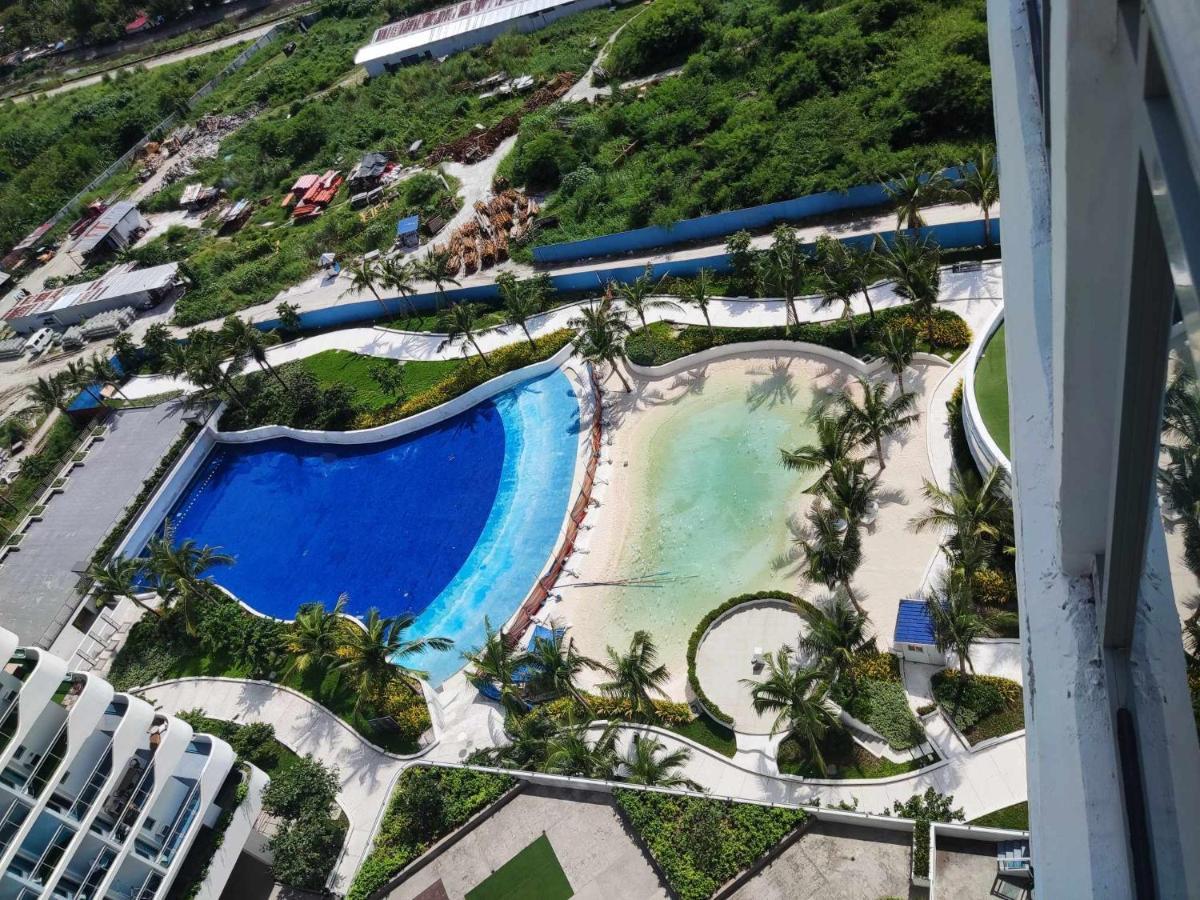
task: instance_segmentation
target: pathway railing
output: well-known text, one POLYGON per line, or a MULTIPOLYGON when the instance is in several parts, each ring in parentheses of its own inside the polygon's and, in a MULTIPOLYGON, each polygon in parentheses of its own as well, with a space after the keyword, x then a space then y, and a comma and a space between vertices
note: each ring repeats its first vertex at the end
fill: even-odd
POLYGON ((578 533, 590 505, 600 454, 602 431, 602 393, 594 368, 589 365, 588 370, 590 391, 593 409, 589 440, 590 446, 583 480, 577 497, 569 512, 567 525, 561 542, 545 574, 540 578, 518 610, 505 632, 506 640, 516 642, 530 625, 534 616, 551 593, 565 567, 567 560, 574 551, 578 533))

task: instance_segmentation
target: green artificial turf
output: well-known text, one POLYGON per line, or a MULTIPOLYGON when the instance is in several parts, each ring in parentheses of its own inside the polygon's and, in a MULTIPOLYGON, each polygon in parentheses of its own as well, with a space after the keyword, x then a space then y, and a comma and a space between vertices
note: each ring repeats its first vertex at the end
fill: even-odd
POLYGON ((466 895, 467 900, 565 900, 573 896, 573 891, 556 857, 547 837, 543 834, 466 895))
POLYGON ((1021 802, 995 811, 973 820, 969 824, 982 826, 1020 830, 1029 830, 1029 819, 1028 802, 1021 802))
POLYGON ((1006 456, 1010 456, 1009 405, 1006 364, 1005 327, 1001 325, 985 346, 975 373, 975 393, 981 417, 993 439, 1006 456))

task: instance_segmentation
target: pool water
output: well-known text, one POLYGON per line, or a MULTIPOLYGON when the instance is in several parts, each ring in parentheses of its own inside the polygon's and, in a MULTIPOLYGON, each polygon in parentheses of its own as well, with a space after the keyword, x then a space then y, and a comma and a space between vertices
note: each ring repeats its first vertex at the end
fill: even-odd
POLYGON ((597 653, 604 644, 625 648, 633 631, 646 628, 656 640, 673 676, 682 677, 687 639, 704 614, 731 596, 767 589, 797 590, 800 585, 795 562, 779 568, 776 561, 793 547, 789 519, 799 515, 803 490, 811 479, 781 466, 780 449, 801 446, 816 438, 810 414, 815 397, 810 379, 796 366, 768 359, 724 362, 711 366, 702 388, 644 413, 656 417, 644 460, 630 462, 628 473, 633 511, 612 580, 651 576, 649 585, 612 586, 605 591, 602 642, 586 649, 597 653))
POLYGON ((553 551, 568 503, 579 439, 579 404, 569 379, 560 371, 520 384, 447 421, 407 436, 367 445, 319 445, 288 439, 216 446, 170 513, 177 538, 217 546, 237 559, 236 565, 213 571, 215 580, 256 611, 290 620, 302 603, 320 601, 331 607, 340 593, 349 593, 348 611, 359 616, 374 605, 386 616, 407 612, 418 617, 411 634, 452 637, 456 649, 405 663, 428 670, 437 684, 462 666, 461 652, 482 642, 484 617, 502 625, 525 597, 553 551))

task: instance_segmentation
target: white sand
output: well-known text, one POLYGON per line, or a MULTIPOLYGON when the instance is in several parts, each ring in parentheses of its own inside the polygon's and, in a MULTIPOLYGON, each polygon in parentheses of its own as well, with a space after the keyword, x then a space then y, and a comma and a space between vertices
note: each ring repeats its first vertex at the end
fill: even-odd
MULTIPOLYGON (((700 381, 685 374, 648 381, 633 378, 634 393, 626 395, 615 377, 607 381, 610 426, 606 433, 606 463, 599 468, 599 477, 610 482, 598 488, 599 507, 589 511, 580 552, 572 557, 567 567, 576 577, 565 576, 560 583, 563 600, 555 613, 571 625, 571 634, 582 653, 603 659, 606 642, 625 650, 634 628, 650 626, 638 620, 638 609, 615 609, 612 581, 645 573, 621 570, 624 544, 639 538, 644 497, 654 490, 642 461, 677 400, 690 392, 707 394, 729 385, 745 390, 752 372, 782 361, 823 393, 827 387, 839 389, 852 378, 848 371, 825 358, 801 353, 749 353, 705 365, 700 381), (613 622, 620 620, 624 637, 615 642, 613 622), (573 587, 574 583, 602 582, 596 587, 573 587)), ((905 433, 885 443, 886 466, 881 482, 880 511, 875 523, 864 531, 864 561, 854 582, 856 595, 869 613, 881 650, 890 646, 898 600, 916 593, 940 541, 937 534, 915 535, 908 527, 909 520, 923 509, 922 478, 931 478, 924 419, 933 389, 947 371, 941 367, 921 365, 907 371, 905 387, 917 393, 921 420, 905 433)), ((701 614, 673 616, 667 629, 650 628, 672 676, 669 691, 673 699, 686 699, 686 643, 701 614)), ((772 577, 773 584, 813 600, 827 595, 825 588, 802 580, 794 563, 772 577)), ((797 473, 791 493, 778 498, 779 508, 805 515, 813 499, 802 490, 810 480, 797 473)), ((785 524, 762 535, 762 540, 785 548, 791 544, 785 524)), ((729 593, 700 598, 709 610, 725 600, 729 593)), ((748 584, 738 591, 758 590, 772 585, 748 584)), ((875 472, 875 464, 869 461, 867 471, 875 472)))

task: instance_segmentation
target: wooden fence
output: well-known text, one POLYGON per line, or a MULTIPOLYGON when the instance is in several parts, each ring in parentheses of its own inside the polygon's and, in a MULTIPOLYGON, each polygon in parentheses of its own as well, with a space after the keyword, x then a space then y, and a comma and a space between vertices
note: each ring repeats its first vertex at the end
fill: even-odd
POLYGON ((574 551, 577 536, 590 504, 600 455, 603 413, 601 388, 594 369, 589 365, 588 370, 593 409, 590 430, 590 448, 583 480, 578 494, 569 512, 569 520, 561 542, 546 573, 540 578, 518 610, 505 632, 505 638, 511 642, 517 642, 532 622, 533 617, 541 607, 554 588, 565 567, 567 560, 574 551))

